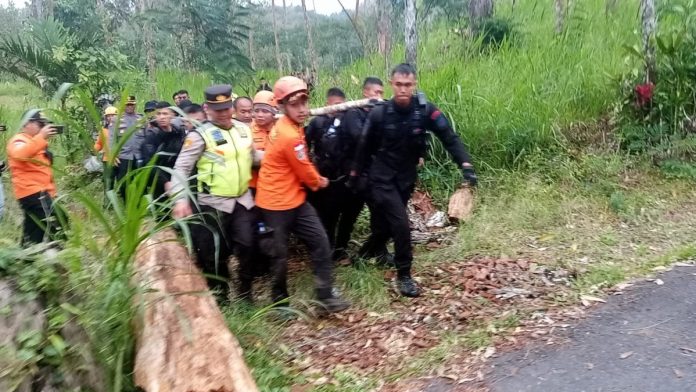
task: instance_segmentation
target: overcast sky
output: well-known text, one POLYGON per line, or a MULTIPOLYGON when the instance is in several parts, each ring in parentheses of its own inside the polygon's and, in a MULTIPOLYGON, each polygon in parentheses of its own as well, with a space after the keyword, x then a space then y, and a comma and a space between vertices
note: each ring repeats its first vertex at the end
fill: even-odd
MULTIPOLYGON (((324 14, 330 14, 342 11, 338 0, 305 0, 307 8, 310 10, 316 5, 316 12, 324 14)), ((354 1, 350 0, 342 0, 345 6, 349 8, 354 7, 354 1)), ((23 7, 25 4, 25 0, 13 0, 16 7, 23 7)), ((286 0, 288 5, 301 5, 301 0, 286 0)), ((12 0, 0 0, 0 5, 7 6, 12 0)), ((282 0, 277 0, 276 5, 282 5, 282 0)))
MULTIPOLYGON (((339 0, 305 0, 306 5, 309 10, 313 9, 313 6, 316 5, 316 12, 324 14, 330 14, 343 11, 338 1, 339 0)), ((355 2, 351 0, 342 0, 344 6, 346 6, 348 10, 355 6, 355 2)), ((287 4, 297 5, 301 5, 301 0, 287 0, 287 4)), ((275 5, 282 5, 282 0, 277 0, 275 5)))

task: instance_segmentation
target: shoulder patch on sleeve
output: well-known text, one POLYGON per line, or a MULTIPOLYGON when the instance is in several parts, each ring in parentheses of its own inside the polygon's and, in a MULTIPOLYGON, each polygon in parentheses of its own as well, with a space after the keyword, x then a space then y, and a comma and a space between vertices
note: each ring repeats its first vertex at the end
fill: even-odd
POLYGON ((307 156, 306 154, 304 142, 298 142, 294 147, 295 154, 297 159, 300 160, 305 160, 307 156))
POLYGON ((435 110, 431 115, 431 120, 435 120, 443 113, 439 110, 435 110))

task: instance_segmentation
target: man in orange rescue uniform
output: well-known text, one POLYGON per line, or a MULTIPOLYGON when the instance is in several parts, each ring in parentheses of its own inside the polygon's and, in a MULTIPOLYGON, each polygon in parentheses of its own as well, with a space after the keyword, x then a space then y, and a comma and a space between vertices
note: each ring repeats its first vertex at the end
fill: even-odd
POLYGON ((53 239, 59 228, 56 209, 52 201, 56 196, 56 188, 51 167, 52 161, 52 155, 48 150, 48 140, 56 134, 56 130, 37 108, 26 112, 21 123, 22 131, 11 138, 7 146, 7 153, 11 175, 11 180, 15 195, 24 213, 24 222, 22 242, 22 246, 39 243, 47 239, 53 239))
POLYGON ((118 113, 117 107, 109 106, 104 111, 104 127, 95 142, 94 147, 95 152, 102 154, 104 187, 106 191, 111 190, 115 179, 114 167, 110 164, 110 159, 114 158, 110 154, 109 132, 108 128, 112 126, 118 113))
MULTIPOLYGON (((274 98, 273 93, 269 91, 260 91, 254 96, 253 103, 253 120, 251 125, 254 148, 258 156, 262 158, 265 151, 266 141, 271 130, 275 123, 275 116, 277 112, 277 107, 274 98)), ((254 193, 258 179, 258 171, 254 170, 250 186, 254 193)))
POLYGON ((291 231, 309 247, 315 278, 316 294, 320 304, 327 313, 340 312, 351 305, 333 292, 333 265, 328 237, 313 207, 306 202, 306 192, 303 185, 313 190, 328 187, 328 180, 320 175, 310 161, 304 139, 303 125, 309 115, 307 84, 298 78, 285 76, 274 84, 274 97, 280 109, 285 115, 276 123, 269 136, 259 175, 256 203, 261 210, 266 223, 274 229, 275 247, 271 264, 272 276, 272 300, 277 303, 286 300, 289 296, 287 286, 287 267, 288 237, 291 231))

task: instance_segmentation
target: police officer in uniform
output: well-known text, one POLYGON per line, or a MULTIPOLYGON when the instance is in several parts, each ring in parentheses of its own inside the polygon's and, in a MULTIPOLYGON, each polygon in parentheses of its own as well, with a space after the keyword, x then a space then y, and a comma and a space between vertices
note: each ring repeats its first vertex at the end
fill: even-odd
POLYGON ((252 133, 247 125, 232 119, 233 109, 232 90, 230 85, 215 85, 204 90, 210 120, 188 133, 175 164, 169 194, 176 200, 172 213, 175 218, 179 219, 192 215, 194 211, 186 191, 189 177, 195 167, 198 173, 197 200, 200 223, 191 225, 191 235, 198 262, 204 272, 215 276, 208 279, 210 288, 217 291, 224 301, 227 297, 229 272, 226 261, 235 249, 239 264, 239 296, 251 302, 253 273, 252 263, 253 227, 255 216, 252 211, 254 200, 249 190, 254 154, 252 133), (220 244, 216 246, 216 235, 220 244))
MULTIPOLYGON (((137 102, 135 96, 129 96, 125 104, 124 113, 118 121, 114 121, 108 128, 109 132, 108 136, 109 150, 115 153, 115 148, 123 138, 128 137, 121 147, 114 160, 116 180, 120 182, 127 177, 129 172, 142 166, 141 146, 144 141, 144 132, 142 119, 142 115, 136 113, 136 106, 137 102)), ((125 200, 127 184, 121 184, 119 192, 125 200)))
MULTIPOLYGON (((427 147, 427 131, 432 132, 443 144, 463 173, 463 181, 474 186, 478 182, 469 156, 464 145, 454 131, 443 113, 420 95, 414 96, 417 83, 415 70, 410 64, 400 64, 391 72, 391 83, 395 96, 384 104, 373 109, 368 118, 363 139, 358 148, 358 163, 370 157, 371 164, 368 170, 369 190, 369 197, 374 206, 373 213, 377 214, 371 235, 367 242, 366 247, 382 248, 391 237, 394 241, 394 261, 397 271, 397 288, 402 295, 409 297, 416 297, 420 295, 420 290, 411 276, 411 267, 413 258, 407 204, 417 179, 417 166, 427 147)), ((355 184, 361 171, 357 166, 351 173, 350 183, 355 184)))

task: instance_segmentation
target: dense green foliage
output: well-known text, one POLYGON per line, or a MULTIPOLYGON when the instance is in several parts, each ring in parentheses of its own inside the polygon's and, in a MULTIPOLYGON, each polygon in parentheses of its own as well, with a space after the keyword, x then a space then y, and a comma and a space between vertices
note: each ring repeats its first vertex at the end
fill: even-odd
MULTIPOLYGON (((630 56, 628 48, 639 46, 637 4, 623 1, 608 13, 603 0, 572 2, 563 33, 555 34, 552 1, 500 2, 493 18, 476 35, 468 30, 463 1, 422 1, 419 87, 445 112, 470 149, 482 178, 481 207, 453 252, 506 252, 497 241, 502 227, 540 232, 576 212, 576 204, 599 205, 617 219, 636 218, 648 204, 645 198, 630 195, 621 180, 633 162, 623 152, 674 151, 673 146, 685 146, 681 151, 696 151, 684 119, 695 115, 694 90, 694 15, 688 6, 662 8, 657 46, 658 79, 652 106, 639 110, 633 107, 635 85, 643 81, 641 57, 630 56), (617 141, 623 148, 602 157, 617 141), (605 126, 600 117, 612 117, 605 126)), ((56 169, 60 190, 72 214, 73 232, 59 263, 30 273, 19 263, 10 271, 7 260, 18 259, 16 246, 18 217, 16 210, 0 224, 1 271, 23 277, 47 276, 49 284, 27 290, 67 293, 78 319, 92 337, 114 390, 132 390, 129 374, 132 369, 132 301, 137 292, 129 287, 134 250, 147 236, 172 224, 154 218, 149 199, 133 197, 124 206, 111 194, 103 198, 98 177, 85 174, 79 160, 88 155, 100 115, 90 99, 104 87, 114 94, 137 94, 140 104, 150 98, 171 100, 171 92, 186 87, 195 101, 201 102, 203 88, 215 80, 233 81, 237 94, 253 94, 259 77, 277 78, 271 16, 267 7, 216 11, 214 20, 202 7, 218 7, 211 2, 175 1, 160 10, 140 13, 127 1, 99 2, 109 6, 100 10, 87 0, 56 0, 55 20, 32 26, 52 27, 51 44, 41 41, 38 28, 24 35, 28 26, 9 17, 27 18, 26 10, 1 10, 2 37, 19 48, 5 48, 5 53, 17 55, 34 49, 36 55, 23 58, 44 60, 22 66, 31 70, 23 82, 0 73, 0 122, 16 129, 21 111, 31 106, 47 107, 55 118, 68 124, 69 132, 51 143, 61 163, 56 169), (158 68, 152 81, 146 77, 140 22, 155 21, 159 27, 153 30, 158 68), (36 86, 52 91, 65 81, 80 82, 62 102, 48 100, 36 86), (187 39, 230 32, 230 42, 213 40, 192 45, 187 39), (229 65, 216 61, 223 45, 234 45, 229 65), (5 34, 4 26, 15 26, 22 35, 5 34), (249 32, 254 39, 255 56, 249 56, 249 32), (70 279, 55 280, 68 270, 70 279), (253 59, 258 73, 248 72, 253 59)), ((369 43, 365 54, 346 16, 311 16, 322 70, 312 103, 323 103, 322 91, 334 85, 343 87, 351 98, 359 98, 362 78, 372 74, 388 80, 388 69, 404 57, 399 44, 386 62, 369 43)), ((283 327, 267 317, 267 309, 249 309, 234 305, 224 311, 245 349, 246 356, 263 391, 286 391, 293 382, 304 380, 288 369, 284 350, 268 343, 283 327)), ((283 57, 293 71, 308 68, 302 11, 291 7, 286 14, 277 7, 283 57)), ((436 140, 421 175, 422 185, 441 203, 459 182, 459 173, 436 140)), ((385 298, 382 271, 352 269, 340 273, 346 289, 358 298, 375 292, 385 298)), ((30 337, 33 361, 43 361, 44 350, 53 356, 58 344, 50 336, 30 337)), ((690 164, 671 160, 662 165, 683 177, 696 172, 690 164)), ((137 194, 147 187, 147 171, 136 174, 129 192, 137 194)), ((370 9, 358 23, 365 35, 376 22, 370 9)), ((347 372, 345 384, 329 390, 344 390, 358 384, 347 372)), ((65 309, 64 302, 54 302, 51 309, 65 309)), ((394 1, 395 14, 404 4, 394 1)), ((519 239, 502 235, 500 242, 519 239)))
POLYGON ((647 152, 669 172, 693 178, 693 169, 676 160, 692 161, 696 156, 696 140, 693 135, 696 130, 696 2, 691 0, 669 4, 665 4, 661 10, 662 22, 655 38, 656 53, 655 80, 648 80, 643 63, 641 51, 638 46, 627 46, 626 51, 637 61, 635 66, 622 76, 622 92, 624 99, 618 106, 620 116, 622 145, 627 151, 635 153, 647 152), (641 101, 640 93, 634 88, 638 85, 654 87, 650 94, 641 101))

